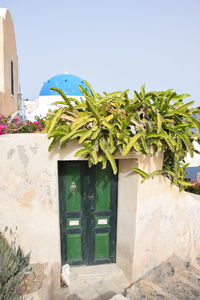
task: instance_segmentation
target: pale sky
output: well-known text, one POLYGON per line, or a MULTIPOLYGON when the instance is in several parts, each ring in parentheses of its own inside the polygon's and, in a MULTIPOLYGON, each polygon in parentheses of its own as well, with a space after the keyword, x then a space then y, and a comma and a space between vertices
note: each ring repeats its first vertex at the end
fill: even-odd
POLYGON ((55 1, 39 0, 32 1, 22 0, 0 0, 0 7, 9 8, 14 21, 18 50, 21 88, 24 98, 35 99, 38 95, 44 81, 53 76, 67 71, 89 81, 98 92, 130 89, 131 93, 145 82, 147 90, 157 90, 173 88, 179 93, 190 93, 200 106, 200 0, 83 0, 59 0, 55 1))

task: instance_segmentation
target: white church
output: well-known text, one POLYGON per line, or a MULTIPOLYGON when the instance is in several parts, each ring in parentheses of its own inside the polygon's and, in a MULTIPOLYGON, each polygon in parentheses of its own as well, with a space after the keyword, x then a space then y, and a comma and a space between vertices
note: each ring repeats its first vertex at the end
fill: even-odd
POLYGON ((57 108, 54 104, 54 102, 58 101, 62 98, 57 92, 51 89, 52 87, 57 88, 63 91, 65 95, 70 97, 77 98, 84 97, 79 87, 80 86, 87 89, 88 88, 83 79, 77 76, 67 73, 63 73, 65 74, 60 74, 52 77, 45 82, 44 83, 40 91, 38 98, 34 101, 23 101, 22 115, 26 120, 34 121, 36 116, 41 117, 45 117, 49 110, 54 110, 57 108))

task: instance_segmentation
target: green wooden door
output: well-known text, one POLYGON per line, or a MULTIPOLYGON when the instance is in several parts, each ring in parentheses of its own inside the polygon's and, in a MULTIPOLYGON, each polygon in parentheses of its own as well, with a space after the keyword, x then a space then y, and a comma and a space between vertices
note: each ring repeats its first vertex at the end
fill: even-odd
POLYGON ((86 161, 74 161, 72 162, 60 161, 58 165, 59 177, 59 190, 60 212, 61 243, 62 257, 62 263, 77 264, 84 264, 89 265, 115 262, 116 238, 117 199, 117 176, 113 175, 110 165, 103 171, 100 164, 89 169, 86 161))

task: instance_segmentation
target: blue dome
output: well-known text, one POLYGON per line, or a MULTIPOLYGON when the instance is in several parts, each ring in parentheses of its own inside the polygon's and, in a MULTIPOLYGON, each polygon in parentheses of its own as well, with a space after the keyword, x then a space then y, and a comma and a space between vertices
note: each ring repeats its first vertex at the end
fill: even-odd
POLYGON ((55 91, 50 90, 51 87, 55 87, 60 89, 66 94, 64 95, 73 96, 83 96, 83 95, 79 88, 80 84, 83 88, 87 88, 89 91, 89 89, 82 79, 74 75, 70 74, 59 74, 61 75, 57 75, 51 78, 47 81, 44 84, 40 92, 39 96, 49 96, 60 95, 55 91))

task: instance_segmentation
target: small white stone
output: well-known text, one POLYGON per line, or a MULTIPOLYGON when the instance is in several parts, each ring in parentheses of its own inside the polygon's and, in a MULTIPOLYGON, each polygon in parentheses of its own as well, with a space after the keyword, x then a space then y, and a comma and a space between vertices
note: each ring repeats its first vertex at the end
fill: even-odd
POLYGON ((118 294, 109 299, 110 300, 127 300, 129 299, 120 294, 118 294))
POLYGON ((61 278, 61 282, 63 286, 69 287, 70 285, 70 266, 67 264, 66 264, 62 266, 61 278))

